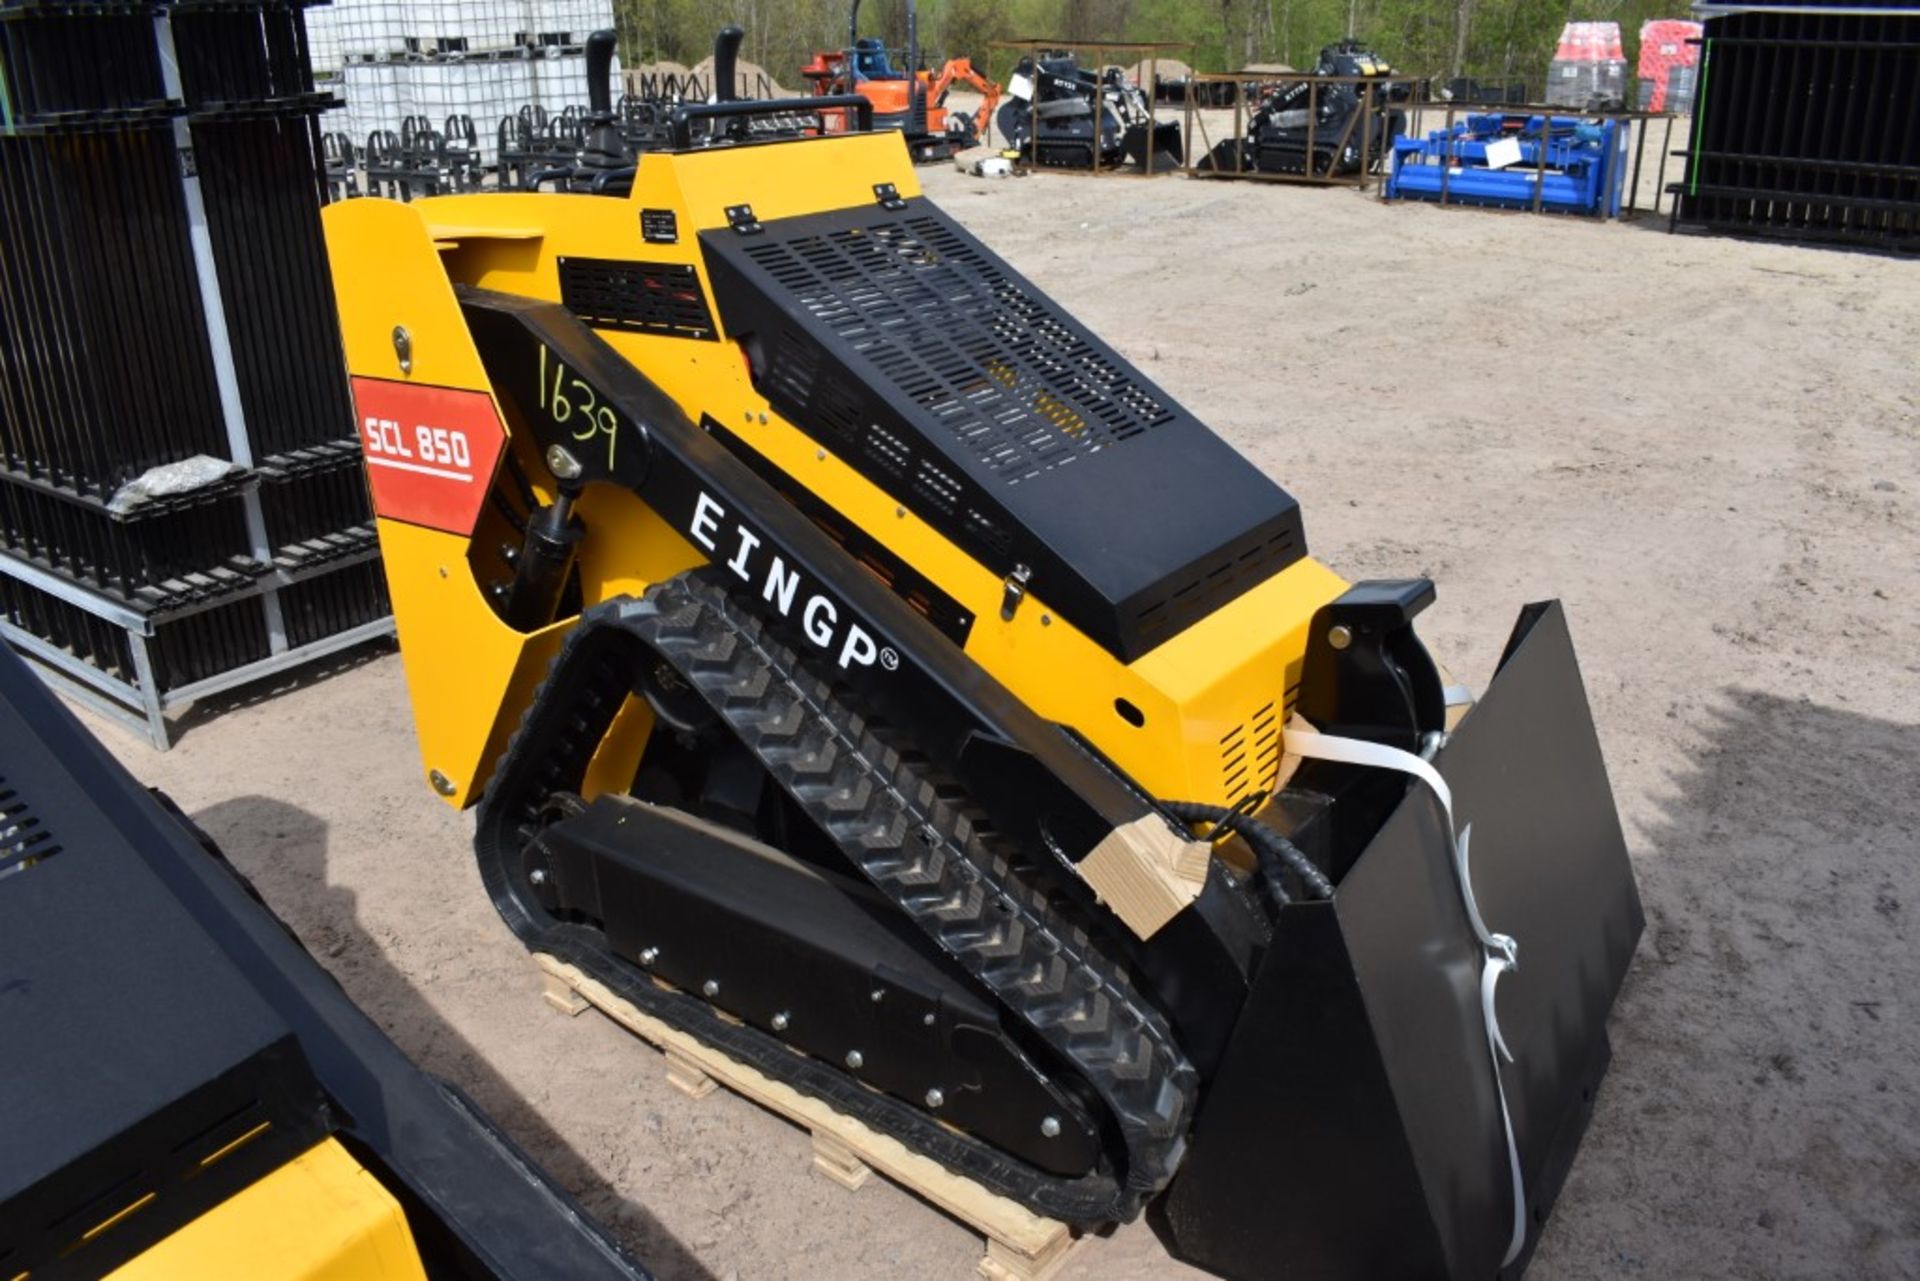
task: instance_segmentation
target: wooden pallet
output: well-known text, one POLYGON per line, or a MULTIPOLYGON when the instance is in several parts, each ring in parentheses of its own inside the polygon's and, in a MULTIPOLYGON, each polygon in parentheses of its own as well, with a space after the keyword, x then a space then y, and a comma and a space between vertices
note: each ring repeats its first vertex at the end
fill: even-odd
POLYGON ((990 1281, 1045 1281, 1061 1269, 1076 1239, 1066 1224, 1041 1216, 950 1171, 897 1141, 797 1090, 727 1056, 642 1011, 572 965, 542 953, 533 957, 543 977, 545 1001, 572 1017, 592 1007, 663 1052, 668 1081, 694 1099, 703 1098, 721 1084, 811 1133, 814 1165, 819 1172, 851 1191, 862 1187, 875 1171, 973 1228, 985 1238, 985 1252, 977 1268, 990 1281))

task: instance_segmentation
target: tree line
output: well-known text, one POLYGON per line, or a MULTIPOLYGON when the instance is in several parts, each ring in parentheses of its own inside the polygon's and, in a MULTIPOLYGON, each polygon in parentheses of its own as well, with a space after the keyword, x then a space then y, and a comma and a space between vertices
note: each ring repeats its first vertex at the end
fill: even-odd
MULTIPOLYGON (((1003 82, 1017 54, 989 49, 995 40, 1170 41, 1192 46, 1183 59, 1204 72, 1275 63, 1309 70, 1322 47, 1349 34, 1366 42, 1401 73, 1443 80, 1457 76, 1526 81, 1534 100, 1539 98, 1561 27, 1568 20, 1618 21, 1630 68, 1636 56, 1638 29, 1645 19, 1687 16, 1682 0, 919 0, 918 24, 921 49, 930 58, 962 56, 1003 82)), ((799 70, 816 50, 843 48, 848 40, 851 0, 614 0, 623 60, 628 67, 665 59, 692 65, 708 54, 717 29, 735 22, 747 32, 743 54, 791 91, 807 88, 799 70)), ((906 0, 865 0, 860 15, 861 34, 882 37, 891 48, 905 46, 906 0)))

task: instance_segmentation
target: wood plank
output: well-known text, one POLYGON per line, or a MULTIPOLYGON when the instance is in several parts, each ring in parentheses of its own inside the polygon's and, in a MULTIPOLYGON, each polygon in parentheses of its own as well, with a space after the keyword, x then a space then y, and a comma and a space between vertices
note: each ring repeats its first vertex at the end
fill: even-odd
POLYGON ((668 1065, 667 1076, 670 1083, 693 1099, 701 1099, 713 1092, 717 1084, 697 1063, 676 1047, 669 1046, 664 1048, 664 1056, 668 1065))
POLYGON ((860 1160, 851 1147, 827 1132, 817 1130, 812 1133, 815 1167, 825 1176, 849 1190, 857 1190, 866 1184, 872 1173, 872 1167, 860 1160))
POLYGON ((698 1098, 720 1084, 811 1132, 816 1169, 847 1188, 859 1188, 874 1170, 979 1232, 988 1243, 978 1271, 991 1281, 1044 1281, 1059 1270, 1076 1238, 1066 1224, 1042 1216, 947 1169, 895 1139, 728 1056, 635 1007, 575 967, 544 953, 533 956, 543 978, 543 997, 563 1013, 574 1014, 589 1004, 629 1031, 664 1052, 673 1084, 698 1098))

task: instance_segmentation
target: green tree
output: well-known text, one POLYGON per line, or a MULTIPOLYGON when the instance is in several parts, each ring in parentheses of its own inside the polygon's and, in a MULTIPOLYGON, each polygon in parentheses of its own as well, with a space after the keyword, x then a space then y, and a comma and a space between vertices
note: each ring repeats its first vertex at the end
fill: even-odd
MULTIPOLYGON (((1351 34, 1370 43, 1402 73, 1423 76, 1522 77, 1539 95, 1562 23, 1571 20, 1618 20, 1630 66, 1637 52, 1639 26, 1647 18, 1681 16, 1680 0, 921 0, 919 11, 920 44, 929 58, 966 55, 990 75, 1004 80, 1014 59, 1006 50, 989 56, 990 42, 1012 38, 1075 41, 1169 41, 1190 43, 1195 68, 1217 72, 1264 61, 1309 68, 1324 45, 1351 34)), ((815 50, 844 46, 851 0, 615 0, 623 61, 633 67, 665 57, 691 65, 707 55, 719 26, 736 21, 747 31, 744 54, 793 90, 803 89, 797 72, 815 50)), ((861 27, 897 47, 905 42, 905 0, 863 0, 861 27)))

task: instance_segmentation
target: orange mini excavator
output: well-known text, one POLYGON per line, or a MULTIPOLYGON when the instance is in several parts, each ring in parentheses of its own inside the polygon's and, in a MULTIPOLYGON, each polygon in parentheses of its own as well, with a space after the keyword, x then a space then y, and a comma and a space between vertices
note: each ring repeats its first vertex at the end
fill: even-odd
MULTIPOLYGON (((914 163, 937 163, 977 144, 986 133, 1002 89, 975 69, 968 58, 947 59, 935 72, 921 66, 915 0, 907 0, 906 69, 894 68, 883 40, 859 35, 859 0, 854 0, 847 49, 818 51, 801 72, 811 83, 814 96, 859 94, 873 103, 873 128, 902 130, 914 163), (981 104, 972 115, 948 111, 943 104, 955 81, 972 86, 981 94, 981 104)), ((828 129, 843 127, 844 115, 828 112, 828 129)))

